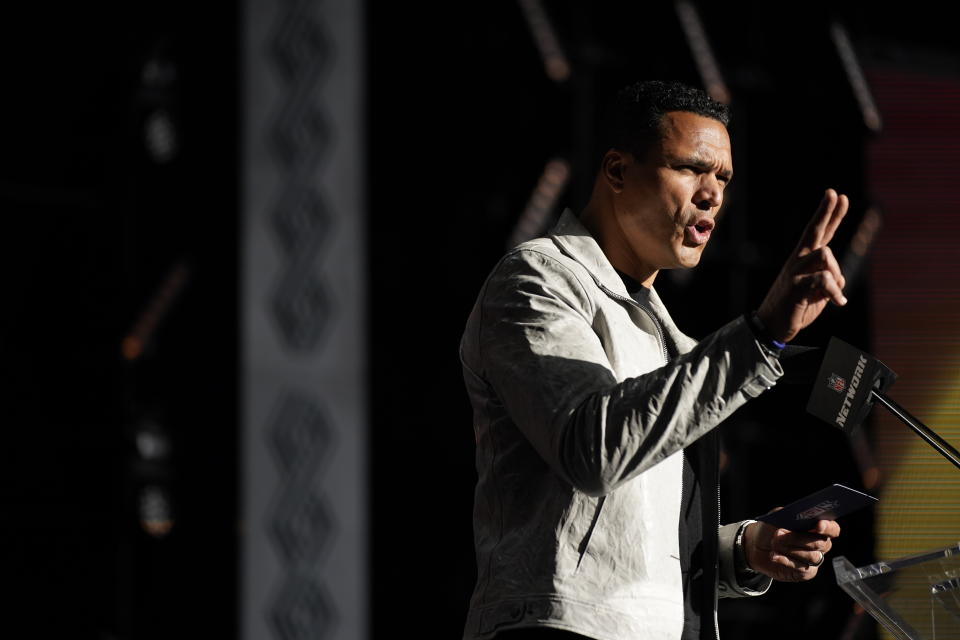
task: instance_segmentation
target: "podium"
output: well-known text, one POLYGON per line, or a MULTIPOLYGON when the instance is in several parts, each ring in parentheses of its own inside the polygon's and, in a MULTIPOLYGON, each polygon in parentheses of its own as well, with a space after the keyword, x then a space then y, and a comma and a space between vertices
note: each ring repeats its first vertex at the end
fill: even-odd
POLYGON ((844 557, 840 556, 832 561, 838 584, 898 640, 960 640, 960 544, 952 547, 918 554, 891 561, 879 562, 859 568, 855 567, 844 557))

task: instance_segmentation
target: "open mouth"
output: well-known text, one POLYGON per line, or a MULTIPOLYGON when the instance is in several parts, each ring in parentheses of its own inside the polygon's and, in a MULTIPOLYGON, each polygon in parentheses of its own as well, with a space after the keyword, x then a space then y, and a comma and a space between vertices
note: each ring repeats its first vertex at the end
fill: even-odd
POLYGON ((708 241, 715 224, 713 220, 709 218, 700 218, 691 224, 685 227, 685 239, 688 244, 697 245, 703 245, 708 241))

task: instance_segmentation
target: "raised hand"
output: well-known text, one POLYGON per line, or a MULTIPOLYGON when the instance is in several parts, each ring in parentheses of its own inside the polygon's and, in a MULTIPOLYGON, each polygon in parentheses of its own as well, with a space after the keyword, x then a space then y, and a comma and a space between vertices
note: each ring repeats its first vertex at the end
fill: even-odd
POLYGON ((848 209, 848 197, 828 188, 816 212, 808 224, 797 246, 788 258, 757 312, 760 319, 772 337, 783 342, 791 341, 798 332, 813 322, 821 313, 829 300, 838 305, 845 305, 847 300, 842 291, 845 281, 831 249, 827 246, 848 209))
POLYGON ((744 552, 749 567, 776 580, 793 582, 810 580, 816 575, 824 560, 825 554, 832 548, 832 538, 839 536, 840 528, 836 521, 820 520, 810 532, 794 532, 761 522, 751 523, 745 531, 743 540, 744 552))

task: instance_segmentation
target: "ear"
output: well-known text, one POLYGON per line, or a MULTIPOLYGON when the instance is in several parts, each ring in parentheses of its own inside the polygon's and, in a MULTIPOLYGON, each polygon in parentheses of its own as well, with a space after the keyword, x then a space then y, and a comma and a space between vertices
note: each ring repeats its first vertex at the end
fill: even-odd
POLYGON ((600 174, 602 179, 609 187, 613 192, 618 194, 623 190, 626 166, 631 154, 614 149, 610 149, 605 154, 601 162, 600 174))

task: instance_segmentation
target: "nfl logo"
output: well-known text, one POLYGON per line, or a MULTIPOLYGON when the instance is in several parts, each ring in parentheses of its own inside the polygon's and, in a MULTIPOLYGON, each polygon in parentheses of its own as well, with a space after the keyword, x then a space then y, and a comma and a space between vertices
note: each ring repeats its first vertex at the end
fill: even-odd
POLYGON ((828 387, 839 393, 843 392, 846 386, 846 382, 845 379, 835 374, 831 374, 831 375, 827 382, 828 387))

